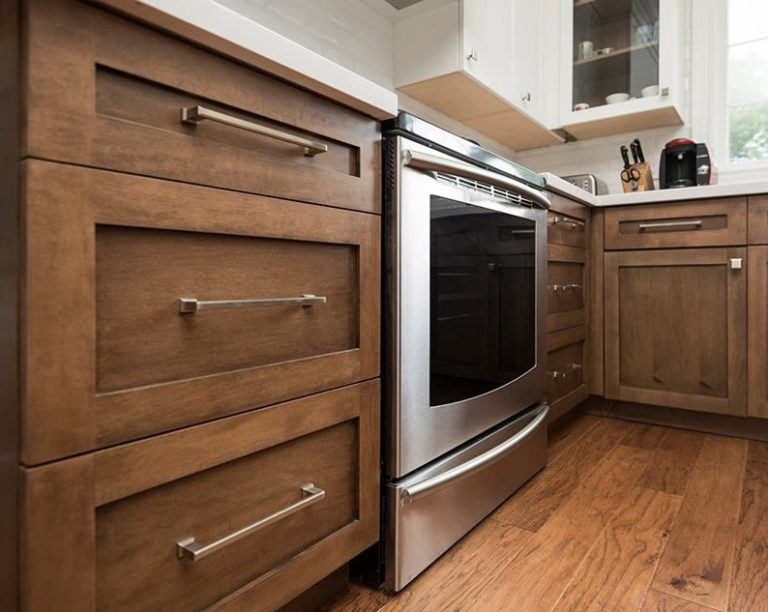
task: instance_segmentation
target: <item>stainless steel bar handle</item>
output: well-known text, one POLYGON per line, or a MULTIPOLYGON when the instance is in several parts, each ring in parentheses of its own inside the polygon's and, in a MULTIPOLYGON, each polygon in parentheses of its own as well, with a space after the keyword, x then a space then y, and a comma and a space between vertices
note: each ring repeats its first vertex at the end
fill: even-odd
POLYGON ((549 412, 549 404, 542 404, 535 418, 524 428, 508 440, 484 453, 465 463, 433 477, 409 487, 404 488, 401 492, 401 503, 406 504, 415 502, 419 499, 432 494, 452 484, 457 481, 473 474, 500 459, 511 450, 519 446, 527 439, 545 422, 549 412))
POLYGON ((311 294, 305 294, 299 297, 278 298, 264 299, 229 300, 206 301, 195 298, 179 298, 178 302, 179 314, 193 314, 198 311, 205 310, 213 310, 243 308, 250 308, 295 305, 305 307, 309 307, 315 304, 326 304, 328 299, 324 296, 318 296, 311 294))
POLYGON ((430 172, 444 172, 471 179, 476 180, 507 189, 536 203, 540 208, 549 209, 550 201, 544 194, 520 181, 515 180, 451 158, 428 154, 407 149, 403 154, 403 162, 406 166, 430 172))
POLYGON ((579 284, 555 284, 551 286, 554 292, 571 290, 578 290, 583 289, 583 286, 579 284))
POLYGON ((279 140, 300 146, 304 148, 304 154, 311 157, 328 151, 328 146, 297 135, 241 119, 203 106, 198 105, 181 109, 181 119, 183 123, 195 125, 204 120, 208 120, 232 127, 248 131, 279 140))
POLYGON ((186 538, 176 543, 178 558, 196 561, 209 555, 229 545, 303 509, 317 503, 325 498, 326 492, 310 483, 301 487, 302 499, 262 519, 209 544, 204 545, 197 542, 194 537, 186 538))
POLYGON ((575 363, 571 363, 564 370, 560 371, 551 371, 549 374, 555 379, 559 379, 568 377, 574 373, 583 369, 583 365, 575 363))
POLYGON ((640 231, 671 229, 690 227, 696 229, 701 229, 703 226, 703 220, 691 220, 689 221, 674 221, 666 222, 644 223, 639 223, 638 228, 640 231))
POLYGON ((582 221, 560 216, 559 215, 554 217, 553 221, 553 225, 564 224, 569 226, 570 231, 577 231, 575 230, 584 231, 585 229, 585 223, 582 221))

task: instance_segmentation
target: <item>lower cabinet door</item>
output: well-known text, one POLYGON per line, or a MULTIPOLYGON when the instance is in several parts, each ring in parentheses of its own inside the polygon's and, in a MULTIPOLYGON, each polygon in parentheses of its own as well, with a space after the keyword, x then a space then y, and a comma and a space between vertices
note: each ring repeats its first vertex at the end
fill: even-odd
POLYGON ((278 608, 378 540, 379 500, 379 382, 372 381, 356 385, 23 471, 22 606, 25 611, 184 611, 208 609, 270 610, 278 608))
POLYGON ((547 398, 550 405, 550 412, 549 421, 552 422, 585 400, 589 396, 586 351, 586 332, 584 326, 580 326, 548 334, 547 339, 549 385, 547 398))
POLYGON ((653 251, 610 252, 605 255, 605 369, 607 398, 716 413, 746 415, 746 351, 747 276, 745 248, 708 248, 653 251))
POLYGON ((755 246, 748 249, 749 294, 748 313, 749 339, 748 355, 749 399, 748 414, 753 417, 768 418, 768 246, 755 246))

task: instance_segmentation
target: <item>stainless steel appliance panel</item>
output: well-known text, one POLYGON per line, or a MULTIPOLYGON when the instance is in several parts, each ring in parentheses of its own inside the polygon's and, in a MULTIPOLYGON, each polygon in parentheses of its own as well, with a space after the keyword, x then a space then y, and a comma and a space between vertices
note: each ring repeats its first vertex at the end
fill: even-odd
POLYGON ((545 465, 547 452, 547 426, 548 406, 542 403, 487 435, 405 478, 386 485, 386 539, 391 545, 387 548, 385 588, 399 592, 442 554, 545 465))

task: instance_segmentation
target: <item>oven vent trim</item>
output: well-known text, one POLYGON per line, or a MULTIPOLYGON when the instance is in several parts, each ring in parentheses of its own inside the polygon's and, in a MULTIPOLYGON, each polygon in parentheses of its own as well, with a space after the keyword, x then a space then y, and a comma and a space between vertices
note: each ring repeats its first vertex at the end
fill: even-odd
POLYGON ((512 191, 483 182, 458 176, 453 174, 442 172, 434 172, 438 181, 449 184, 452 186, 470 190, 475 192, 484 194, 496 199, 501 199, 516 205, 524 206, 528 208, 536 207, 532 201, 512 191))

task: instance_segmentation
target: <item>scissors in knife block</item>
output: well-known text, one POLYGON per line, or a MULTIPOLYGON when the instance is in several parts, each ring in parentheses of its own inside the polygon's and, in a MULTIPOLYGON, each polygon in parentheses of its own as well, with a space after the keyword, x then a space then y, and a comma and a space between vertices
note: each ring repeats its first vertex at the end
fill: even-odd
POLYGON ((633 166, 629 166, 621 171, 620 175, 623 182, 628 183, 635 183, 640 180, 641 176, 640 172, 637 168, 633 166))

